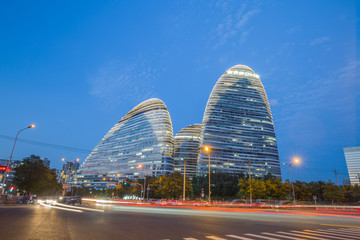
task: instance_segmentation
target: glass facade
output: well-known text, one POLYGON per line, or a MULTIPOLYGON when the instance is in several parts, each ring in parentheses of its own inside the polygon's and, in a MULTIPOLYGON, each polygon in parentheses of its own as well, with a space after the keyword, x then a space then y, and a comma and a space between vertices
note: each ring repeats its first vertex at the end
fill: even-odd
POLYGON ((145 176, 155 176, 162 175, 173 172, 173 132, 171 119, 167 108, 163 101, 154 98, 143 102, 134 108, 129 112, 109 131, 86 159, 80 168, 80 174, 76 180, 86 186, 90 186, 95 185, 100 186, 104 186, 106 181, 112 181, 127 178, 142 178, 145 176), (139 167, 140 163, 142 167, 139 167))
POLYGON ((199 153, 200 139, 201 134, 202 126, 201 124, 194 124, 186 127, 181 130, 175 135, 174 140, 174 170, 183 173, 184 171, 184 162, 186 165, 186 176, 190 178, 196 174, 198 158, 199 153))
MULTIPOLYGON (((201 147, 206 146, 210 146, 211 170, 216 171, 235 173, 242 172, 248 172, 249 164, 253 175, 262 176, 269 173, 281 179, 279 159, 272 115, 267 97, 263 86, 258 75, 249 67, 242 65, 236 65, 225 72, 217 82, 212 91, 207 104, 203 119, 203 127, 201 141, 201 147)), ((199 173, 207 173, 208 165, 208 156, 205 152, 201 151, 199 157, 199 162, 198 169, 199 173)))
POLYGON ((359 184, 360 186, 360 146, 356 147, 350 147, 344 148, 344 152, 346 160, 347 167, 351 185, 359 184))

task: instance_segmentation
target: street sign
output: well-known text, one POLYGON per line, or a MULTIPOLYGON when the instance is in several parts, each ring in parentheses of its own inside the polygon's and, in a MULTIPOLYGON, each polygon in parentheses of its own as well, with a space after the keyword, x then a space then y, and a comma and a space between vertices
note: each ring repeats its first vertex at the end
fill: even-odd
POLYGON ((136 186, 138 184, 133 183, 129 184, 132 186, 136 186))
POLYGON ((147 187, 147 191, 151 190, 149 189, 151 188, 147 187))
POLYGON ((106 185, 107 189, 115 189, 116 187, 116 183, 107 183, 106 185))

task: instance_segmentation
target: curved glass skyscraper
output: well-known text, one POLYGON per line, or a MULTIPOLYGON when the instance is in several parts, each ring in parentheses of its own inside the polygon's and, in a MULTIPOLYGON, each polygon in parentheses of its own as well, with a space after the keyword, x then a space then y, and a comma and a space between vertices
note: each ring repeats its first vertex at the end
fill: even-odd
POLYGON ((173 132, 171 119, 167 108, 162 100, 154 98, 143 102, 138 105, 129 112, 109 131, 86 159, 80 168, 81 174, 77 180, 87 185, 92 185, 93 183, 81 181, 81 177, 85 177, 85 175, 91 175, 100 177, 105 176, 112 179, 145 177, 143 175, 152 176, 162 175, 173 172, 173 132), (140 163, 142 167, 139 168, 140 163))
POLYGON ((174 145, 174 170, 183 173, 184 171, 184 162, 186 165, 186 176, 191 177, 195 175, 197 170, 198 157, 199 153, 200 141, 202 126, 201 124, 194 124, 186 127, 182 129, 175 135, 174 140, 175 144, 174 145))
MULTIPOLYGON (((211 149, 210 155, 211 161, 211 170, 216 171, 236 173, 241 172, 248 172, 250 164, 252 174, 260 176, 270 173, 275 176, 281 178, 278 153, 273 121, 268 100, 263 86, 258 75, 249 67, 242 65, 236 65, 225 72, 217 82, 212 91, 204 113, 201 146, 208 145, 211 149)), ((199 159, 199 173, 206 173, 208 168, 208 156, 202 150, 199 159)))

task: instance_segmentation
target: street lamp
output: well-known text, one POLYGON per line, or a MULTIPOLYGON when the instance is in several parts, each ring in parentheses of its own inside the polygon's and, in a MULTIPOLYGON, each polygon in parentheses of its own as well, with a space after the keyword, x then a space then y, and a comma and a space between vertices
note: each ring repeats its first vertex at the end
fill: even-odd
POLYGON ((209 185, 209 203, 211 203, 211 187, 210 172, 210 151, 211 151, 210 147, 206 146, 205 145, 204 150, 208 155, 208 169, 209 185))
POLYGON ((293 199, 294 203, 296 202, 295 193, 294 187, 292 174, 291 167, 291 166, 295 164, 299 164, 300 163, 300 159, 298 158, 294 158, 292 162, 289 163, 285 163, 283 164, 289 166, 291 178, 291 181, 293 193, 293 199))
POLYGON ((18 136, 22 131, 30 128, 34 128, 35 126, 35 124, 32 124, 27 127, 20 130, 18 132, 16 136, 12 150, 9 161, 8 160, 7 168, 5 172, 5 174, 3 180, 3 185, 2 194, 4 194, 6 186, 7 173, 7 169, 9 169, 11 162, 14 150, 18 136))
MULTIPOLYGON (((143 199, 145 199, 146 193, 146 169, 144 169, 144 192, 143 199)), ((141 169, 143 166, 142 164, 139 164, 138 167, 139 168, 141 169)))

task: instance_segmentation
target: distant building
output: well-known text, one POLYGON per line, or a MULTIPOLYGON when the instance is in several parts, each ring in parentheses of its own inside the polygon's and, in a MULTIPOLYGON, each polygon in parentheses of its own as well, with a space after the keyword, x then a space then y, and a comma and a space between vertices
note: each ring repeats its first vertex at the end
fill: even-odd
POLYGON ((360 184, 360 146, 356 146, 358 147, 348 147, 344 148, 344 152, 350 180, 351 185, 360 184))
MULTIPOLYGON (((268 99, 264 88, 259 76, 250 67, 243 65, 237 65, 227 70, 219 79, 215 85, 208 100, 203 119, 201 143, 201 147, 208 146, 210 149, 211 169, 216 172, 238 173, 247 172, 250 164, 252 174, 260 177, 269 173, 278 178, 281 178, 279 158, 273 120, 268 99)), ((200 174, 207 174, 208 170, 208 154, 202 151, 200 152, 198 169, 200 174)))
MULTIPOLYGON (((12 160, 10 164, 10 172, 8 172, 7 181, 12 181, 12 180, 14 176, 15 171, 14 169, 20 165, 21 165, 22 161, 18 160, 12 160)), ((10 160, 5 159, 0 159, 0 166, 6 166, 7 168, 8 162, 10 160)), ((4 181, 3 180, 3 177, 5 173, 4 171, 0 176, 0 182, 4 181)))
POLYGON ((198 157, 199 153, 200 141, 202 126, 201 124, 194 124, 186 127, 182 129, 175 135, 174 140, 174 171, 177 171, 183 174, 184 170, 184 162, 186 165, 186 176, 192 178, 196 173, 197 169, 198 157))
POLYGON ((63 165, 62 169, 60 172, 60 177, 59 182, 67 184, 72 184, 74 176, 78 173, 79 167, 79 159, 77 159, 73 161, 66 161, 63 165))

